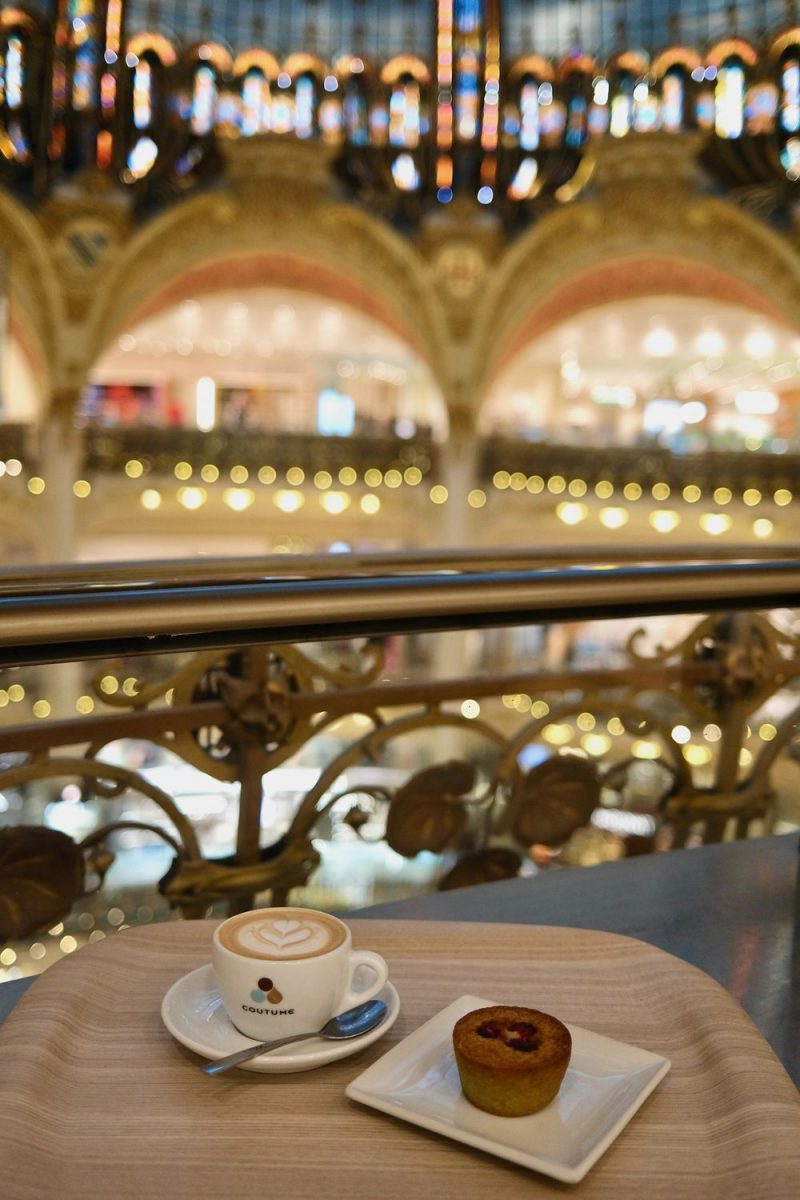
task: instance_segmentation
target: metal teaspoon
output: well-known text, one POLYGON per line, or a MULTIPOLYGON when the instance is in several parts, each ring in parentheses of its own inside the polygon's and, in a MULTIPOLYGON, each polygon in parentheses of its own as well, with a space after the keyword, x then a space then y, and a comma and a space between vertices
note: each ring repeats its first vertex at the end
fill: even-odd
POLYGON ((330 1019, 320 1031, 298 1034, 262 1043, 256 1043, 244 1049, 204 1065, 202 1069, 206 1074, 215 1075, 261 1054, 291 1043, 318 1037, 330 1040, 345 1040, 360 1036, 370 1031, 381 1023, 387 1014, 387 1005, 383 1000, 373 999, 330 1019))

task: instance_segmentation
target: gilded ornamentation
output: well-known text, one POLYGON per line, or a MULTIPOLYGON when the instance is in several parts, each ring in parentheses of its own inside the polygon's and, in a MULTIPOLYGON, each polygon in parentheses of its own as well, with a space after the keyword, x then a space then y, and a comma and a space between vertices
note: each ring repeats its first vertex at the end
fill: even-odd
POLYGON ((259 862, 242 866, 231 861, 187 860, 176 859, 169 871, 159 883, 159 889, 171 902, 184 908, 194 902, 204 906, 213 901, 253 895, 268 890, 284 896, 292 887, 302 886, 320 862, 319 853, 309 840, 299 839, 290 843, 285 841, 263 852, 259 862))
MULTIPOLYGON (((787 239, 730 200, 706 194, 698 158, 701 139, 696 135, 637 135, 619 142, 609 139, 593 150, 594 173, 575 199, 550 208, 521 236, 511 239, 499 229, 483 236, 470 207, 462 213, 455 201, 447 219, 422 226, 418 244, 412 244, 362 204, 345 203, 334 193, 328 148, 265 136, 220 143, 224 169, 214 192, 192 192, 141 225, 133 220, 130 198, 96 173, 83 179, 81 194, 51 196, 34 217, 8 195, 1 196, 0 247, 10 258, 12 310, 37 348, 48 384, 69 372, 75 396, 101 351, 122 328, 195 290, 223 286, 254 286, 256 279, 235 284, 243 266, 269 257, 259 280, 335 292, 337 299, 374 313, 429 360, 447 402, 463 402, 465 379, 470 381, 469 403, 477 410, 495 371, 517 339, 559 315, 563 287, 623 263, 659 257, 688 267, 698 295, 722 295, 793 323, 800 321, 800 286, 793 247, 787 239), (715 281, 695 282, 711 269, 715 281), (229 284, 220 284, 221 272, 231 272, 229 284)), ((604 302, 584 286, 582 303, 604 302)))
MULTIPOLYGON (((628 261, 662 259, 660 291, 695 288, 694 294, 731 299, 735 291, 748 306, 795 325, 800 323, 800 283, 789 241, 727 200, 700 192, 689 145, 680 139, 655 155, 637 138, 618 146, 605 146, 594 184, 574 204, 553 209, 510 245, 489 277, 475 312, 472 342, 475 376, 482 392, 510 352, 552 322, 571 315, 572 309, 561 312, 561 296, 574 280, 576 299, 585 308, 617 297, 596 293, 594 286, 605 274, 610 287, 613 270, 628 261), (674 174, 675 155, 683 149, 692 168, 674 174), (678 278, 681 263, 692 265, 692 279, 678 278), (678 272, 672 281, 669 277, 670 262, 678 272)), ((636 272, 627 282, 628 295, 636 294, 636 272)))
POLYGON ((69 837, 55 830, 38 827, 18 826, 0 829, 0 945, 48 929, 62 919, 83 893, 84 877, 84 863, 82 851, 69 837))
POLYGON ((462 762, 451 762, 430 768, 417 774, 393 795, 387 817, 385 837, 390 847, 405 857, 412 857, 423 849, 439 854, 446 848, 456 846, 467 825, 467 815, 464 798, 473 788, 475 781, 475 771, 470 765, 462 762))
MULTIPOLYGON (((53 726, 54 741, 88 746, 82 758, 43 750, 38 726, 26 757, 0 773, 4 792, 43 779, 77 779, 84 791, 110 804, 133 790, 157 804, 166 823, 117 820, 97 831, 78 848, 56 839, 49 850, 64 855, 67 883, 47 898, 46 921, 58 919, 91 879, 100 880, 114 856, 108 840, 118 828, 152 829, 174 849, 174 860, 159 888, 189 916, 201 915, 213 900, 240 906, 266 890, 279 903, 305 883, 320 861, 315 841, 339 822, 366 840, 384 839, 396 853, 412 858, 423 851, 443 856, 442 888, 512 876, 535 847, 558 851, 592 843, 587 831, 603 806, 643 811, 671 832, 674 845, 685 844, 697 822, 703 822, 706 841, 721 838, 731 819, 742 835, 753 820, 769 821, 775 798, 770 776, 779 753, 795 754, 796 714, 792 706, 757 752, 741 758, 751 716, 796 674, 798 638, 756 614, 704 617, 675 645, 647 647, 639 630, 629 639, 629 664, 571 676, 538 671, 524 677, 458 680, 427 680, 416 685, 387 683, 381 643, 366 640, 334 656, 323 646, 311 653, 291 645, 199 654, 152 683, 130 677, 119 691, 109 683, 122 669, 105 663, 97 672, 94 689, 106 712, 53 726), (221 860, 203 859, 193 826, 171 796, 142 773, 101 761, 102 747, 121 736, 146 737, 220 780, 241 783, 237 853, 221 860), (360 714, 359 735, 337 746, 299 803, 287 831, 270 846, 260 846, 261 808, 269 799, 268 773, 348 715, 360 714), (390 761, 392 743, 427 738, 426 760, 444 732, 463 739, 464 752, 413 772, 398 784, 362 776, 368 765, 390 761), (530 698, 547 696, 543 714, 523 720, 512 731, 486 713, 470 719, 451 707, 455 696, 499 696, 524 687, 530 698), (692 724, 719 730, 714 749, 697 762, 682 752, 692 724), (607 729, 619 740, 593 732, 575 744, 572 731, 607 729), (573 753, 557 753, 569 741, 573 753)), ((595 831, 595 841, 622 846, 620 838, 595 831)), ((24 726, 14 748, 26 754, 24 726)))
POLYGON ((600 782, 596 766, 591 761, 574 757, 554 757, 525 773, 518 773, 514 782, 507 819, 508 827, 518 842, 525 846, 537 844, 557 846, 565 842, 575 829, 588 824, 592 813, 599 803, 600 782))
POLYGON ((520 855, 511 849, 497 847, 464 854, 452 869, 445 874, 439 882, 438 889, 444 891, 514 878, 518 875, 523 860, 520 855))
POLYGON ((468 300, 478 289, 487 269, 487 264, 482 253, 469 243, 461 242, 454 242, 446 245, 436 253, 433 263, 434 270, 448 292, 455 300, 462 301, 468 300))
POLYGON ((376 677, 383 663, 379 644, 366 640, 356 653, 334 666, 313 659, 295 646, 263 647, 247 652, 199 654, 171 675, 151 684, 140 680, 126 691, 105 692, 103 681, 109 670, 108 662, 96 672, 92 685, 95 695, 113 709, 143 711, 168 703, 173 708, 220 701, 225 711, 218 724, 200 726, 188 732, 172 730, 165 712, 163 735, 155 734, 153 740, 219 780, 234 781, 239 777, 241 747, 255 743, 264 754, 264 771, 278 765, 309 738, 320 718, 317 713, 299 714, 290 701, 293 696, 312 693, 319 684, 341 687, 370 684, 376 677))
POLYGON ((638 648, 645 635, 643 630, 634 631, 629 641, 628 650, 633 659, 642 663, 680 661, 688 667, 714 664, 716 668, 710 681, 684 685, 681 694, 683 700, 705 719, 714 721, 724 703, 742 702, 748 711, 756 709, 783 680, 780 663, 800 647, 800 639, 778 630, 765 618, 757 614, 710 616, 701 621, 684 641, 672 647, 656 647, 651 653, 638 648))

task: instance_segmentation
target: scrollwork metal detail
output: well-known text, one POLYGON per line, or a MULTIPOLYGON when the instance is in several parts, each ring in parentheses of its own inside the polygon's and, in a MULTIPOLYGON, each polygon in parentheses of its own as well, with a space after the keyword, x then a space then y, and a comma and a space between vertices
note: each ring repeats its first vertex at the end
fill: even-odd
POLYGON ((62 919, 83 893, 85 869, 82 851, 69 837, 58 831, 41 827, 19 826, 0 830, 0 944, 48 929, 62 919))
POLYGON ((475 769, 465 762, 449 762, 428 769, 415 775, 402 787, 398 789, 392 798, 387 819, 385 835, 388 845, 398 853, 406 857, 412 857, 424 849, 439 854, 447 848, 457 845, 466 828, 467 816, 465 798, 473 788, 475 781, 475 769))
POLYGON ((508 828, 519 843, 526 847, 537 843, 549 846, 556 846, 564 842, 577 828, 588 823, 599 802, 600 790, 600 778, 595 764, 587 760, 571 756, 552 758, 529 771, 516 773, 507 819, 508 828))
MULTIPOLYGON (((522 688, 520 681, 476 679, 439 680, 394 684, 378 680, 384 671, 383 646, 368 640, 341 651, 272 645, 198 656, 150 684, 143 679, 109 695, 102 684, 109 665, 96 672, 95 689, 107 712, 57 725, 61 746, 87 745, 82 758, 43 750, 40 732, 31 733, 27 758, 0 772, 0 787, 13 789, 36 779, 73 778, 102 801, 115 801, 131 788, 156 803, 167 826, 148 825, 174 848, 174 862, 158 886, 186 915, 200 915, 213 900, 239 906, 267 890, 278 903, 307 881, 321 860, 315 840, 340 825, 367 842, 382 839, 397 853, 410 859, 425 851, 442 856, 442 889, 511 876, 543 846, 558 854, 603 805, 644 811, 673 832, 675 845, 684 845, 695 822, 703 821, 707 839, 719 838, 731 818, 742 833, 752 819, 768 820, 775 797, 769 775, 780 751, 791 761, 796 734, 796 704, 774 728, 772 741, 742 756, 749 720, 780 686, 800 673, 796 660, 800 639, 757 614, 704 617, 677 644, 648 649, 639 630, 629 640, 630 663, 574 676, 533 670, 523 681, 536 715, 510 726, 486 705, 479 716, 468 718, 453 705, 455 695, 491 697, 522 688), (101 750, 118 736, 145 737, 220 781, 241 782, 237 851, 221 860, 203 858, 195 831, 173 798, 140 773, 102 761, 101 750), (259 846, 265 775, 317 738, 324 746, 337 721, 359 715, 357 734, 339 742, 298 804, 287 831, 271 846, 259 846), (352 783, 350 769, 385 762, 406 738, 425 738, 424 765, 390 787, 383 778, 352 783), (699 766, 682 748, 690 726, 715 729, 718 742, 699 766), (557 730, 613 729, 616 745, 609 733, 579 736, 560 752, 557 730), (448 755, 441 747, 455 737, 465 749, 448 755), (659 759, 645 781, 642 756, 659 759)), ((101 878, 112 857, 106 840, 116 829, 133 826, 123 820, 104 827, 81 847, 81 892, 101 878)), ((52 843, 74 867, 76 848, 52 843)))

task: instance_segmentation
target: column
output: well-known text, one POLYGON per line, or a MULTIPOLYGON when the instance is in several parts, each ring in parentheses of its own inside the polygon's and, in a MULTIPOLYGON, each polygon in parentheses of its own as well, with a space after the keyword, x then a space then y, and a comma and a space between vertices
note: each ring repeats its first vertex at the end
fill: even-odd
MULTIPOLYGON (((450 410, 450 436, 442 456, 440 481, 448 489, 448 500, 440 509, 438 547, 444 550, 469 550, 475 518, 480 511, 469 506, 467 498, 470 492, 479 486, 478 466, 479 446, 473 412, 463 408, 450 410)), ((457 678, 475 673, 480 653, 481 636, 469 630, 453 630, 436 635, 431 669, 434 678, 457 678)), ((439 754, 443 760, 448 757, 458 757, 464 738, 455 730, 441 730, 439 734, 439 754)))
POLYGON ((479 486, 478 472, 479 444, 472 413, 461 410, 451 411, 449 440, 442 453, 440 479, 448 492, 448 500, 441 508, 438 535, 438 548, 445 550, 467 549, 471 543, 474 524, 471 518, 476 511, 469 506, 467 498, 470 492, 479 486))
MULTIPOLYGON (((68 387, 55 391, 50 412, 41 431, 40 450, 40 473, 45 482, 42 555, 45 563, 57 565, 75 562, 78 544, 75 497, 72 490, 74 482, 81 476, 82 462, 79 433, 74 424, 74 415, 80 395, 80 388, 68 387)), ((47 694, 53 718, 75 717, 75 700, 82 692, 83 671, 79 663, 60 663, 46 667, 47 694)))

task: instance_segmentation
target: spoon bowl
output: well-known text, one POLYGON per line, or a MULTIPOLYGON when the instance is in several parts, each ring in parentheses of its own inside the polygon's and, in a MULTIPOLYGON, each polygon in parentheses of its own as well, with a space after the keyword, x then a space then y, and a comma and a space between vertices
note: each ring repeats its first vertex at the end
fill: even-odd
POLYGON ((378 999, 372 999, 330 1019, 321 1029, 261 1043, 254 1043, 244 1049, 203 1065, 203 1072, 210 1075, 219 1074, 252 1058, 289 1044, 314 1038, 339 1041, 359 1037, 377 1027, 385 1018, 388 1010, 385 1001, 378 999))

